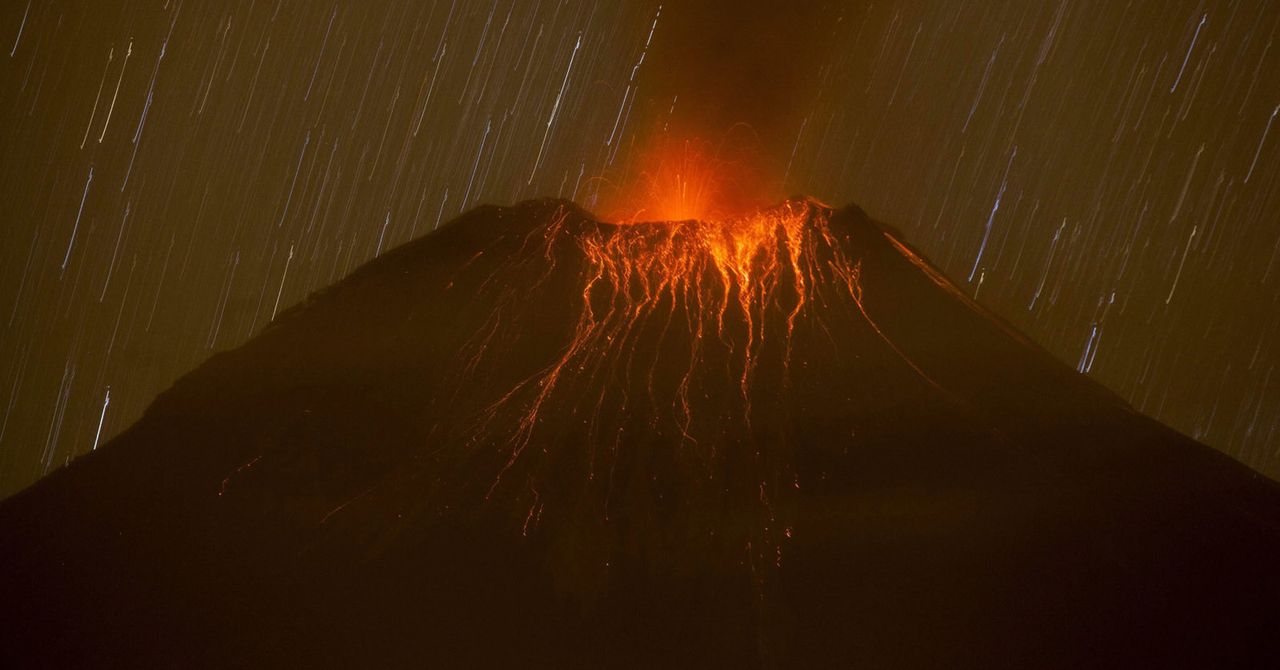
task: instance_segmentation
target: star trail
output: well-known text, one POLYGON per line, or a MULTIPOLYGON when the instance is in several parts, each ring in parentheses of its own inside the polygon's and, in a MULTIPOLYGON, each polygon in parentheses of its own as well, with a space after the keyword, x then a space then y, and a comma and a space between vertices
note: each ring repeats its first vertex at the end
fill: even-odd
POLYGON ((777 24, 773 51, 755 54, 715 17, 734 3, 582 2, 567 0, 320 1, 26 0, 0 7, 0 12, 0 268, 0 496, 13 493, 125 430, 161 392, 198 363, 259 333, 284 311, 369 260, 479 205, 547 196, 569 198, 603 215, 640 176, 654 138, 695 130, 708 145, 756 142, 769 198, 802 193, 835 205, 855 203, 899 230, 975 297, 1069 364, 1125 397, 1135 407, 1273 477, 1280 476, 1280 381, 1273 373, 1280 360, 1280 148, 1273 125, 1280 107, 1280 6, 1264 1, 1167 0, 799 3, 805 10, 750 9, 751 25, 777 24))

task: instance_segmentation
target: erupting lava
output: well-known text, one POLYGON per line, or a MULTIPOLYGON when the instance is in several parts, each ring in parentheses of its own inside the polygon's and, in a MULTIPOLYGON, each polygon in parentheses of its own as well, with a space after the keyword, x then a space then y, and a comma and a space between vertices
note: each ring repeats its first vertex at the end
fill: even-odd
POLYGON ((616 203, 605 208, 613 212, 611 220, 626 223, 646 221, 720 220, 746 217, 750 213, 761 208, 771 197, 770 189, 765 187, 763 175, 756 169, 749 144, 726 138, 714 152, 708 143, 700 140, 679 140, 668 137, 654 143, 639 159, 643 169, 629 189, 621 189, 615 196, 616 203))
MULTIPOLYGON (((724 369, 740 392, 744 425, 751 421, 751 381, 767 342, 777 340, 785 371, 795 325, 810 299, 811 286, 831 283, 859 303, 858 264, 844 255, 824 225, 828 211, 811 201, 794 201, 744 216, 719 220, 693 219, 598 226, 597 230, 575 236, 586 259, 581 288, 582 307, 570 341, 561 358, 529 384, 537 389, 515 433, 517 441, 507 466, 519 457, 538 422, 539 414, 569 375, 577 375, 599 392, 592 426, 608 404, 609 379, 641 373, 651 408, 669 408, 683 439, 697 442, 690 429, 693 418, 689 397, 696 376, 705 368, 706 338, 714 337, 728 355, 724 369), (661 389, 659 371, 677 361, 681 373, 661 389), (667 345, 685 339, 675 352, 667 345)), ((563 215, 548 230, 546 241, 551 244, 562 234, 566 219, 563 215)), ((648 418, 657 425, 663 418, 657 415, 648 418)))
POLYGON ((831 225, 831 209, 813 199, 795 199, 735 217, 618 223, 595 222, 567 204, 547 222, 526 234, 515 262, 505 268, 515 276, 540 276, 536 283, 514 287, 502 269, 486 282, 499 309, 468 347, 467 375, 485 367, 488 354, 504 345, 502 331, 528 315, 528 302, 549 284, 566 249, 582 259, 571 290, 580 297, 561 347, 547 364, 486 406, 469 441, 476 453, 496 453, 479 445, 494 445, 501 456, 484 498, 504 497, 523 510, 523 533, 537 527, 557 478, 555 463, 579 448, 585 452, 587 485, 573 496, 606 521, 613 509, 644 509, 658 478, 688 501, 703 496, 710 508, 735 508, 754 520, 738 539, 754 564, 778 562, 791 526, 782 511, 800 484, 791 450, 788 392, 797 337, 837 347, 831 336, 856 322, 926 382, 933 383, 886 337, 864 308, 860 260, 849 253, 855 248, 844 229, 831 225), (659 476, 631 459, 651 448, 678 465, 659 476), (750 471, 751 491, 728 491, 720 480, 727 468, 750 471), (653 481, 637 484, 637 469, 653 481))

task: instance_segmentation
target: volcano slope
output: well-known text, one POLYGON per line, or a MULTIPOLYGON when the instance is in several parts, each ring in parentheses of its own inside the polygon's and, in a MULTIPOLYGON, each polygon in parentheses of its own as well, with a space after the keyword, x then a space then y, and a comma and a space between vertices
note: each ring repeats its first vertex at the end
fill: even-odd
POLYGON ((1280 487, 1220 454, 1145 418, 972 303, 898 237, 854 207, 836 211, 803 199, 728 222, 601 223, 569 202, 548 200, 477 210, 376 260, 285 314, 246 346, 213 357, 159 397, 142 419, 118 438, 0 505, 0 605, 7 613, 0 652, 20 666, 668 667, 1259 667, 1280 659, 1280 487))

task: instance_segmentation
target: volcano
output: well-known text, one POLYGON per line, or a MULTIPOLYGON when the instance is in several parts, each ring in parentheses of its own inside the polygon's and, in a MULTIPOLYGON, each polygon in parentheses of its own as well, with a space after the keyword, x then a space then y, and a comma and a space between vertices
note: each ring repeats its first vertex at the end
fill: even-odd
POLYGON ((969 299, 895 232, 858 210, 796 199, 725 221, 603 222, 566 200, 481 208, 377 259, 277 318, 263 333, 236 350, 216 355, 168 389, 124 434, 0 505, 1 653, 20 667, 1064 667, 1278 667, 1280 641, 1280 486, 1215 451, 1142 416, 1108 391, 1058 361, 969 299))

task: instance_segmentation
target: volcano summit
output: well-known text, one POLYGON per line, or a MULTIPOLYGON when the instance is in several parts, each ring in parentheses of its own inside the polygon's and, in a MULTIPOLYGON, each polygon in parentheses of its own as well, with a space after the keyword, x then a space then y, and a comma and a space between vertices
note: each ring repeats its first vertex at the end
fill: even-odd
POLYGON ((565 200, 480 208, 378 259, 283 315, 249 344, 214 357, 178 382, 129 431, 0 506, 0 596, 11 615, 0 649, 26 665, 472 667, 969 667, 1254 666, 1280 662, 1280 487, 1230 459, 1137 413, 1115 396, 1056 360, 968 299, 895 233, 860 212, 799 199, 724 221, 604 223, 565 200))

